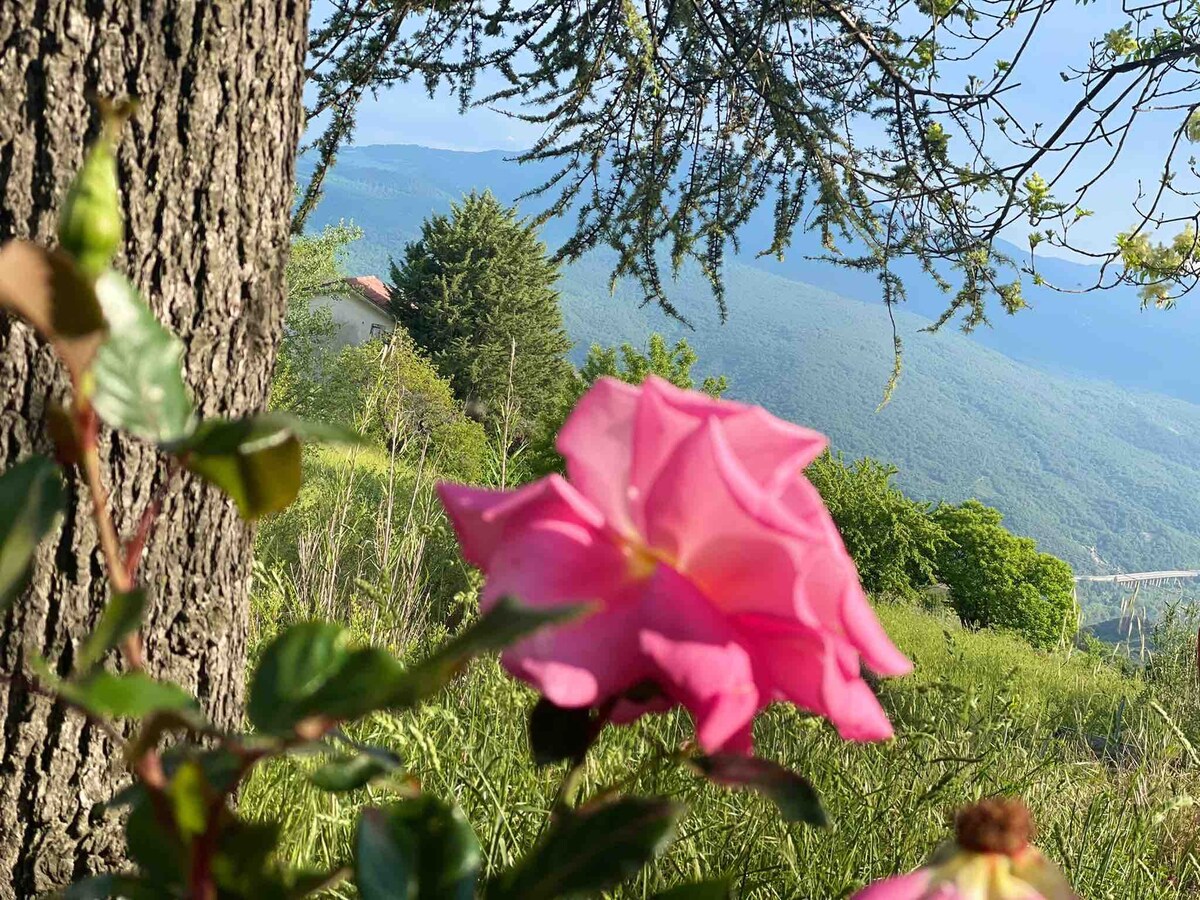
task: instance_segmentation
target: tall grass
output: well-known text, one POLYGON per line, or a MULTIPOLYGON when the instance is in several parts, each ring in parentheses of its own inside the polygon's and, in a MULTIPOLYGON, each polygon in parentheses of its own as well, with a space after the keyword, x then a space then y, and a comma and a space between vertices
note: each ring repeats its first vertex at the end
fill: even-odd
MULTIPOLYGON (((917 664, 914 675, 880 685, 881 699, 896 726, 897 738, 883 745, 845 744, 823 722, 783 706, 770 709, 756 725, 757 750, 810 776, 833 822, 824 830, 784 824, 771 806, 756 796, 715 789, 681 770, 640 769, 663 747, 675 747, 690 735, 690 725, 678 714, 604 732, 588 763, 583 790, 590 793, 624 781, 632 791, 679 794, 691 807, 676 845, 619 896, 644 897, 683 880, 720 875, 732 877, 738 897, 843 898, 867 880, 918 865, 942 837, 955 807, 992 793, 1018 793, 1029 801, 1040 824, 1040 844, 1063 864, 1082 896, 1093 898, 1172 898, 1200 896, 1196 841, 1199 782, 1188 750, 1200 733, 1196 690, 1185 696, 1179 686, 1183 664, 1129 675, 1093 653, 1038 653, 1010 635, 966 631, 942 614, 886 604, 878 610, 888 631, 917 664)), ((433 472, 421 454, 360 450, 316 452, 307 459, 308 482, 297 505, 266 527, 260 538, 254 620, 260 641, 294 620, 323 615, 349 624, 359 636, 416 659, 444 640, 473 606, 478 579, 462 565, 432 492, 433 472)), ((505 676, 495 660, 484 660, 427 706, 405 716, 377 715, 354 729, 356 738, 397 751, 423 789, 460 803, 477 831, 489 871, 508 866, 530 846, 545 823, 562 772, 536 769, 528 757, 523 718, 533 696, 505 676)), ((320 792, 305 779, 315 759, 278 762, 256 773, 241 802, 249 814, 283 819, 286 854, 292 862, 322 866, 348 859, 354 810, 404 789, 373 787, 344 796, 320 792)))
POLYGON ((467 603, 462 597, 477 579, 462 561, 434 491, 435 476, 421 453, 411 463, 396 453, 368 447, 314 449, 305 459, 305 487, 296 503, 265 526, 257 541, 254 628, 258 642, 274 635, 282 625, 310 618, 324 618, 347 624, 366 641, 404 648, 422 640, 429 622, 450 622, 467 603))

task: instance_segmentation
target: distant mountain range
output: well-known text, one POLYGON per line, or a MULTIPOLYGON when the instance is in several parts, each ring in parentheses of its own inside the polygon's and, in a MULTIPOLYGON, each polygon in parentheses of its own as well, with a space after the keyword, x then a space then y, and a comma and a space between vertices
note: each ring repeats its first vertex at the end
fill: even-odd
MULTIPOLYGON (((1027 278, 1024 293, 1033 308, 1009 317, 996 308, 991 327, 980 328, 971 336, 976 342, 1043 369, 1105 380, 1119 385, 1200 402, 1197 350, 1200 340, 1200 298, 1186 298, 1173 310, 1142 309, 1135 292, 1127 289, 1071 295, 1030 285, 1027 278)), ((386 275, 387 258, 416 236, 421 222, 430 212, 443 211, 466 190, 488 188, 508 203, 545 181, 555 171, 552 165, 517 166, 503 151, 464 153, 404 145, 380 145, 345 149, 328 183, 327 200, 317 212, 316 222, 349 216, 368 229, 360 255, 363 263, 386 275)), ((800 233, 783 261, 754 257, 771 242, 770 210, 763 209, 751 219, 740 235, 744 252, 740 261, 757 269, 864 301, 879 297, 879 286, 874 276, 806 257, 824 253, 815 234, 800 233)), ((932 319, 941 314, 947 299, 912 262, 900 262, 897 268, 911 286, 907 310, 932 319)), ((1051 284, 1070 289, 1094 284, 1095 269, 1052 257, 1040 256, 1037 267, 1051 284)), ((554 221, 545 228, 546 241, 555 246, 568 233, 569 223, 554 221)), ((530 214, 546 206, 542 198, 529 198, 520 204, 530 214)), ((1009 248, 1020 259, 1025 251, 1009 248)))
MULTIPOLYGON (((763 404, 782 416, 821 429, 850 456, 868 454, 898 464, 900 484, 913 496, 956 501, 973 495, 1003 510, 1013 530, 1028 534, 1081 571, 1139 570, 1200 565, 1200 405, 1200 379, 1193 380, 1200 311, 1186 302, 1172 312, 1140 312, 1136 298, 1112 294, 1066 298, 1038 290, 1030 297, 1037 309, 997 321, 995 328, 966 337, 951 329, 933 335, 922 331, 946 299, 918 276, 910 278, 912 302, 895 317, 906 347, 903 378, 891 404, 876 412, 891 366, 891 324, 873 278, 792 255, 786 263, 740 258, 728 268, 729 323, 721 327, 706 284, 686 273, 672 290, 695 329, 690 331, 652 307, 643 307, 633 284, 607 290, 612 260, 598 252, 565 270, 561 286, 565 316, 580 357, 591 343, 643 342, 651 330, 687 339, 700 351, 702 372, 728 374, 733 396, 763 404)), ((386 274, 389 255, 399 256, 427 214, 444 211, 467 190, 488 188, 509 202, 548 174, 507 163, 501 153, 456 153, 409 146, 371 146, 342 151, 312 225, 346 218, 363 227, 366 236, 354 249, 355 274, 386 274)), ((1088 273, 1068 263, 1048 259, 1053 278, 1081 280, 1088 273)), ((566 231, 552 222, 545 235, 552 246, 566 231)), ((750 223, 745 247, 759 249, 752 232, 763 224, 750 223)))

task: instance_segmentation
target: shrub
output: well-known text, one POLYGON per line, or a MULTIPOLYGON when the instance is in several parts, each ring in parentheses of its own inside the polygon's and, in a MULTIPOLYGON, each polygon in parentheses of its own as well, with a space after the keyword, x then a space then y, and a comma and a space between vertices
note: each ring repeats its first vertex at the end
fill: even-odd
POLYGON ((487 439, 484 426, 468 417, 450 386, 402 328, 396 330, 388 340, 376 340, 357 347, 346 347, 338 354, 336 366, 338 390, 331 392, 335 407, 328 411, 333 420, 353 409, 357 429, 385 446, 398 450, 408 459, 426 459, 441 473, 452 478, 474 481, 482 480, 487 452, 487 439))
POLYGON ((333 347, 332 338, 337 331, 327 308, 310 311, 306 301, 294 301, 288 315, 288 330, 281 348, 272 395, 272 406, 308 418, 353 427, 375 443, 396 450, 408 461, 428 460, 447 476, 474 481, 482 480, 488 451, 484 427, 468 417, 448 384, 405 331, 397 328, 388 339, 377 339, 358 346, 333 347))
POLYGON ((848 465, 840 453, 835 455, 826 452, 806 470, 806 475, 821 494, 858 569, 863 586, 869 593, 915 600, 919 590, 936 582, 936 554, 947 538, 943 529, 931 519, 929 504, 912 500, 891 483, 896 467, 866 457, 848 465))
POLYGON ((578 374, 585 390, 603 376, 614 377, 633 385, 638 385, 651 375, 657 376, 682 389, 695 389, 719 399, 729 387, 725 375, 704 377, 698 385, 692 372, 699 356, 685 339, 681 339, 672 346, 668 346, 665 338, 659 333, 653 333, 648 337, 647 350, 643 352, 628 342, 616 347, 605 348, 597 344, 592 345, 578 374))
POLYGON ((958 505, 940 505, 931 516, 949 537, 937 553, 937 576, 950 588, 950 601, 963 622, 971 626, 1007 628, 1018 633, 1036 647, 1051 647, 1065 635, 1073 637, 1077 616, 1070 565, 1052 555, 1038 551, 1033 539, 1015 536, 1002 526, 1002 513, 973 499, 958 505))

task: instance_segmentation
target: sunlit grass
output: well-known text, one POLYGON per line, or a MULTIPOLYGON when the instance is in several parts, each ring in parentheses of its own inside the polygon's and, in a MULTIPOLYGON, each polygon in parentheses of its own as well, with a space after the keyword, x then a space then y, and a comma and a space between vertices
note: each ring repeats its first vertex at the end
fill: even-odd
MULTIPOLYGON (((1197 777, 1188 767, 1184 745, 1155 709, 1146 683, 1089 654, 1036 652, 1011 635, 968 632, 938 614, 886 604, 878 610, 887 630, 917 665, 913 675, 881 684, 881 698, 896 726, 897 738, 882 745, 845 744, 825 723, 781 706, 764 713, 755 729, 758 751, 809 776, 832 819, 827 830, 783 823, 770 804, 755 796, 719 790, 678 768, 638 770, 663 747, 675 747, 690 736, 690 724, 679 714, 604 732, 588 761, 583 794, 629 779, 630 791, 678 795, 690 805, 679 839, 660 861, 620 895, 643 898, 680 881, 720 875, 730 877, 740 898, 843 898, 872 878, 917 866, 942 838, 955 808, 992 793, 1018 793, 1029 802, 1039 823, 1039 843, 1065 867, 1082 896, 1093 898, 1169 898, 1197 896, 1200 874, 1195 853, 1197 777)), ((438 540, 436 522, 422 519, 427 540, 417 543, 400 528, 385 529, 381 517, 426 507, 428 478, 378 456, 367 467, 326 455, 295 519, 278 524, 292 541, 315 541, 321 552, 305 566, 279 556, 280 534, 266 534, 256 597, 259 627, 268 632, 298 617, 332 610, 366 640, 372 634, 414 659, 438 645, 470 596, 461 595, 466 578, 438 540), (389 566, 406 566, 420 577, 396 581, 389 566), (405 497, 389 505, 379 499, 386 484, 405 497), (346 498, 355 506, 335 526, 346 498)), ((423 789, 461 804, 479 836, 489 872, 511 865, 532 843, 546 822, 562 770, 535 768, 528 755, 523 719, 533 697, 489 659, 480 661, 433 702, 406 716, 378 715, 354 728, 356 738, 397 751, 423 789)), ((256 773, 241 798, 243 812, 283 822, 285 856, 304 865, 328 865, 348 860, 355 812, 364 804, 395 796, 382 786, 340 796, 317 791, 304 778, 315 759, 274 762, 256 773)))

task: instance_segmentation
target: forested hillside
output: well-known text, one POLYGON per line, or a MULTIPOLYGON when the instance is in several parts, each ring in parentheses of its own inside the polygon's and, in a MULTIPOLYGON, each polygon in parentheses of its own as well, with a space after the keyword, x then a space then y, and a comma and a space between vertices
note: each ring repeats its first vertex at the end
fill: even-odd
MULTIPOLYGON (((891 325, 884 307, 870 295, 855 301, 739 263, 729 267, 729 323, 720 327, 707 286, 687 276, 673 290, 694 331, 639 303, 639 297, 625 284, 609 296, 609 262, 598 255, 567 270, 561 283, 567 324, 580 359, 589 343, 642 342, 652 329, 687 338, 700 352, 703 369, 729 375, 731 396, 759 402, 781 415, 823 429, 850 455, 868 454, 898 464, 900 484, 914 496, 955 501, 974 496, 1003 510, 1013 530, 1033 536, 1080 571, 1190 566, 1200 561, 1200 514, 1189 500, 1200 495, 1200 407, 1183 401, 1042 370, 1015 361, 951 330, 934 336, 920 331, 929 321, 901 310, 896 321, 905 344, 904 374, 891 404, 876 412, 892 365, 891 325)), ((522 172, 519 182, 500 154, 455 154, 452 166, 444 153, 417 148, 369 147, 349 151, 333 174, 316 223, 352 218, 366 233, 354 250, 354 265, 362 271, 386 274, 389 253, 398 256, 430 210, 443 210, 468 187, 494 187, 502 198, 516 196, 521 185, 536 183, 536 172, 522 172)), ((825 266, 810 270, 845 285, 840 270, 825 266)), ((1045 310, 1022 314, 1031 323, 1045 310)))
MULTIPOLYGON (((1200 380, 1195 373, 1194 348, 1200 337, 1200 304, 1188 298, 1169 311, 1143 309, 1133 289, 1081 294, 1064 293, 1026 283, 1023 294, 1032 309, 1011 317, 995 310, 989 327, 978 329, 972 337, 976 342, 1043 369, 1110 381, 1123 386, 1200 402, 1200 380)), ((426 214, 441 210, 467 190, 489 188, 503 201, 512 202, 553 175, 552 167, 520 166, 507 162, 505 152, 460 153, 406 145, 350 147, 339 155, 338 167, 330 176, 327 196, 313 223, 350 215, 368 226, 367 240, 359 249, 364 261, 386 272, 386 260, 393 247, 413 237, 426 214)), ((816 233, 798 233, 783 260, 756 255, 771 243, 771 210, 760 208, 741 231, 741 261, 757 269, 866 301, 880 297, 876 276, 809 258, 825 252, 816 233)), ((943 312, 947 300, 911 260, 901 259, 892 267, 911 284, 906 309, 932 318, 943 312)), ((1037 268, 1048 282, 1068 290, 1094 283, 1095 269, 1041 254, 1037 268)), ((569 233, 569 222, 561 219, 546 224, 546 238, 553 245, 569 233)), ((521 199, 522 209, 535 213, 545 205, 540 196, 521 199)), ((1027 248, 1010 247, 1011 254, 1026 261, 1027 248)), ((301 159, 302 174, 311 163, 301 159)))
MULTIPOLYGON (((955 501, 974 496, 1003 510, 1012 529, 1032 536, 1082 572, 1098 569, 1091 547, 1105 563, 1126 568, 1164 566, 1200 559, 1200 514, 1189 500, 1200 495, 1200 408, 1185 402, 1039 372, 954 334, 920 334, 925 319, 898 312, 898 326, 908 337, 901 384, 890 404, 876 411, 891 368, 891 329, 886 313, 879 305, 854 301, 737 265, 730 270, 731 315, 722 327, 704 300, 684 302, 696 311, 692 333, 655 310, 637 308, 636 297, 620 288, 613 299, 596 290, 607 270, 600 259, 590 266, 573 268, 563 282, 568 329, 581 341, 641 340, 651 329, 686 336, 699 352, 704 369, 728 374, 731 396, 757 401, 783 416, 823 429, 846 454, 892 460, 900 469, 899 483, 912 495, 955 501)), ((681 296, 702 288, 697 282, 683 282, 681 296)))

